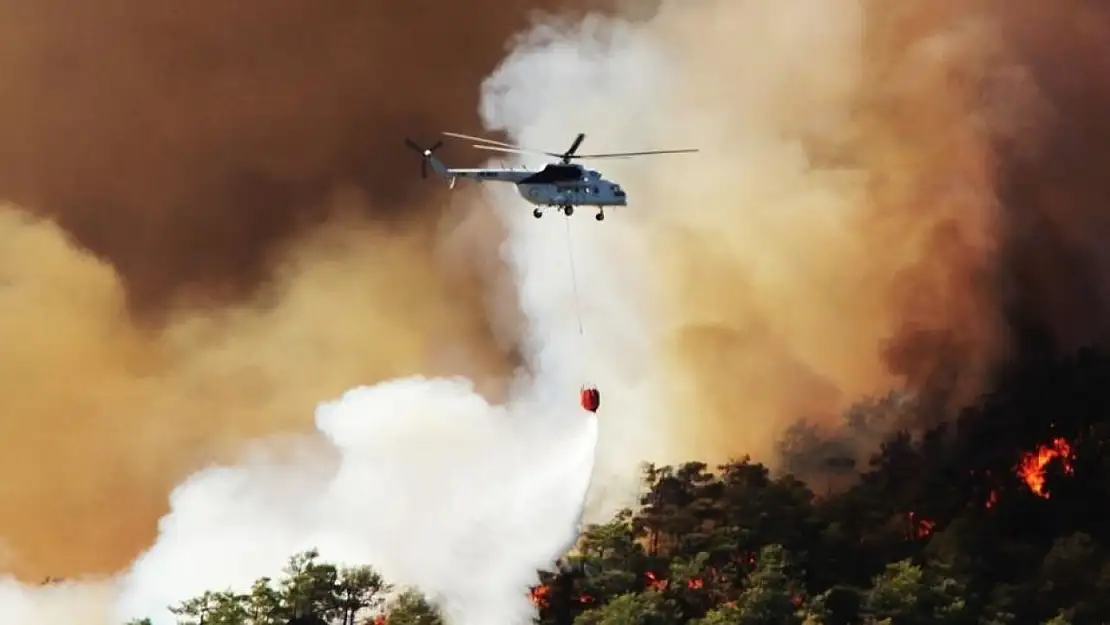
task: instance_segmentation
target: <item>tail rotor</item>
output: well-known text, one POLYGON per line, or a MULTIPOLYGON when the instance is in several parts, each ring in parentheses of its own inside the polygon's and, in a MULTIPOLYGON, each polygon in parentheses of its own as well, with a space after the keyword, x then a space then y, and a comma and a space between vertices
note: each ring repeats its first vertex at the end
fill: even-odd
POLYGON ((433 153, 443 145, 443 141, 438 141, 428 149, 420 147, 417 143, 406 137, 405 144, 410 148, 422 155, 421 174, 421 178, 427 178, 428 174, 428 167, 429 161, 433 153))

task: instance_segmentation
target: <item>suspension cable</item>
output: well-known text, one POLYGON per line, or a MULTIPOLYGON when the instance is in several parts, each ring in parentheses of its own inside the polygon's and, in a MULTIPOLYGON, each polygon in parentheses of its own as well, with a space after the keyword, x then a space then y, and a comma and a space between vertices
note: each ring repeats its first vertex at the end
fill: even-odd
POLYGON ((566 229, 566 238, 568 255, 571 273, 574 297, 574 306, 580 335, 584 334, 576 274, 570 231, 570 217, 565 217, 566 229))

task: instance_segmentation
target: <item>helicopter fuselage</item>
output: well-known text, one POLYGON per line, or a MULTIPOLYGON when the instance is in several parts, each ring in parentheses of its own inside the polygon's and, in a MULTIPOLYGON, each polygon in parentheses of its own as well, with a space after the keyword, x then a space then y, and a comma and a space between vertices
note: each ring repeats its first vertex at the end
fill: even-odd
POLYGON ((523 183, 517 185, 518 191, 525 200, 537 206, 591 206, 602 207, 627 205, 626 195, 616 184, 601 179, 590 183, 576 184, 533 184, 523 183))
POLYGON ((602 177, 599 172, 574 165, 564 165, 552 164, 540 170, 502 169, 448 169, 443 173, 451 178, 464 178, 487 182, 506 182, 515 184, 520 195, 531 204, 542 207, 590 206, 601 207, 627 206, 627 195, 619 185, 602 177))

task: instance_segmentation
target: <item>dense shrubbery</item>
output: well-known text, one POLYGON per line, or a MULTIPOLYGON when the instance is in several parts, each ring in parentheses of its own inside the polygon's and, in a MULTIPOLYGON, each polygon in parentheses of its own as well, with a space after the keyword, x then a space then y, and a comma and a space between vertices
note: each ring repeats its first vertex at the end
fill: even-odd
MULTIPOLYGON (((1065 361, 1042 362, 1013 373, 951 425, 934 427, 912 437, 904 431, 891 435, 850 488, 819 496, 791 474, 773 478, 763 466, 742 459, 711 471, 703 463, 646 468, 642 509, 623 512, 609 523, 587 529, 575 554, 565 558, 557 572, 544 572, 532 595, 544 625, 778 625, 836 625, 853 623, 903 625, 1097 624, 1110 622, 1110 565, 1106 497, 1110 469, 1103 450, 1110 441, 1110 362, 1089 350, 1065 361)), ((434 611, 413 593, 383 607, 380 599, 388 588, 371 570, 338 571, 309 555, 295 557, 285 580, 262 580, 248 596, 210 594, 181 606, 182 622, 208 624, 349 623, 359 608, 381 607, 389 625, 438 624, 434 611)), ((928 422, 926 414, 905 423, 928 422)), ((830 467, 851 462, 832 458, 830 467)))

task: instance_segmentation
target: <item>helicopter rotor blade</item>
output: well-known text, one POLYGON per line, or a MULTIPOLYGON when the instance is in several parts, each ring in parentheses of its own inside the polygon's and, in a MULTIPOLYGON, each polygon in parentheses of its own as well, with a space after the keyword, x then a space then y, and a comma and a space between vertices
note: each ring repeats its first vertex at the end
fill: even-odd
POLYGON ((508 148, 514 148, 517 146, 503 142, 490 139, 453 132, 444 131, 441 133, 447 136, 481 142, 491 145, 495 145, 508 148))
POLYGON ((562 154, 519 148, 504 147, 488 145, 473 144, 472 147, 485 150, 500 152, 522 154, 542 155, 557 158, 561 158, 562 154))
POLYGON ((667 154, 694 153, 701 151, 697 149, 678 149, 676 150, 658 150, 634 152, 611 153, 595 154, 586 154, 573 156, 572 158, 585 159, 618 158, 624 158, 636 156, 667 154))
POLYGON ((565 162, 569 162, 574 157, 575 153, 585 138, 585 133, 579 133, 569 149, 560 156, 565 162))

